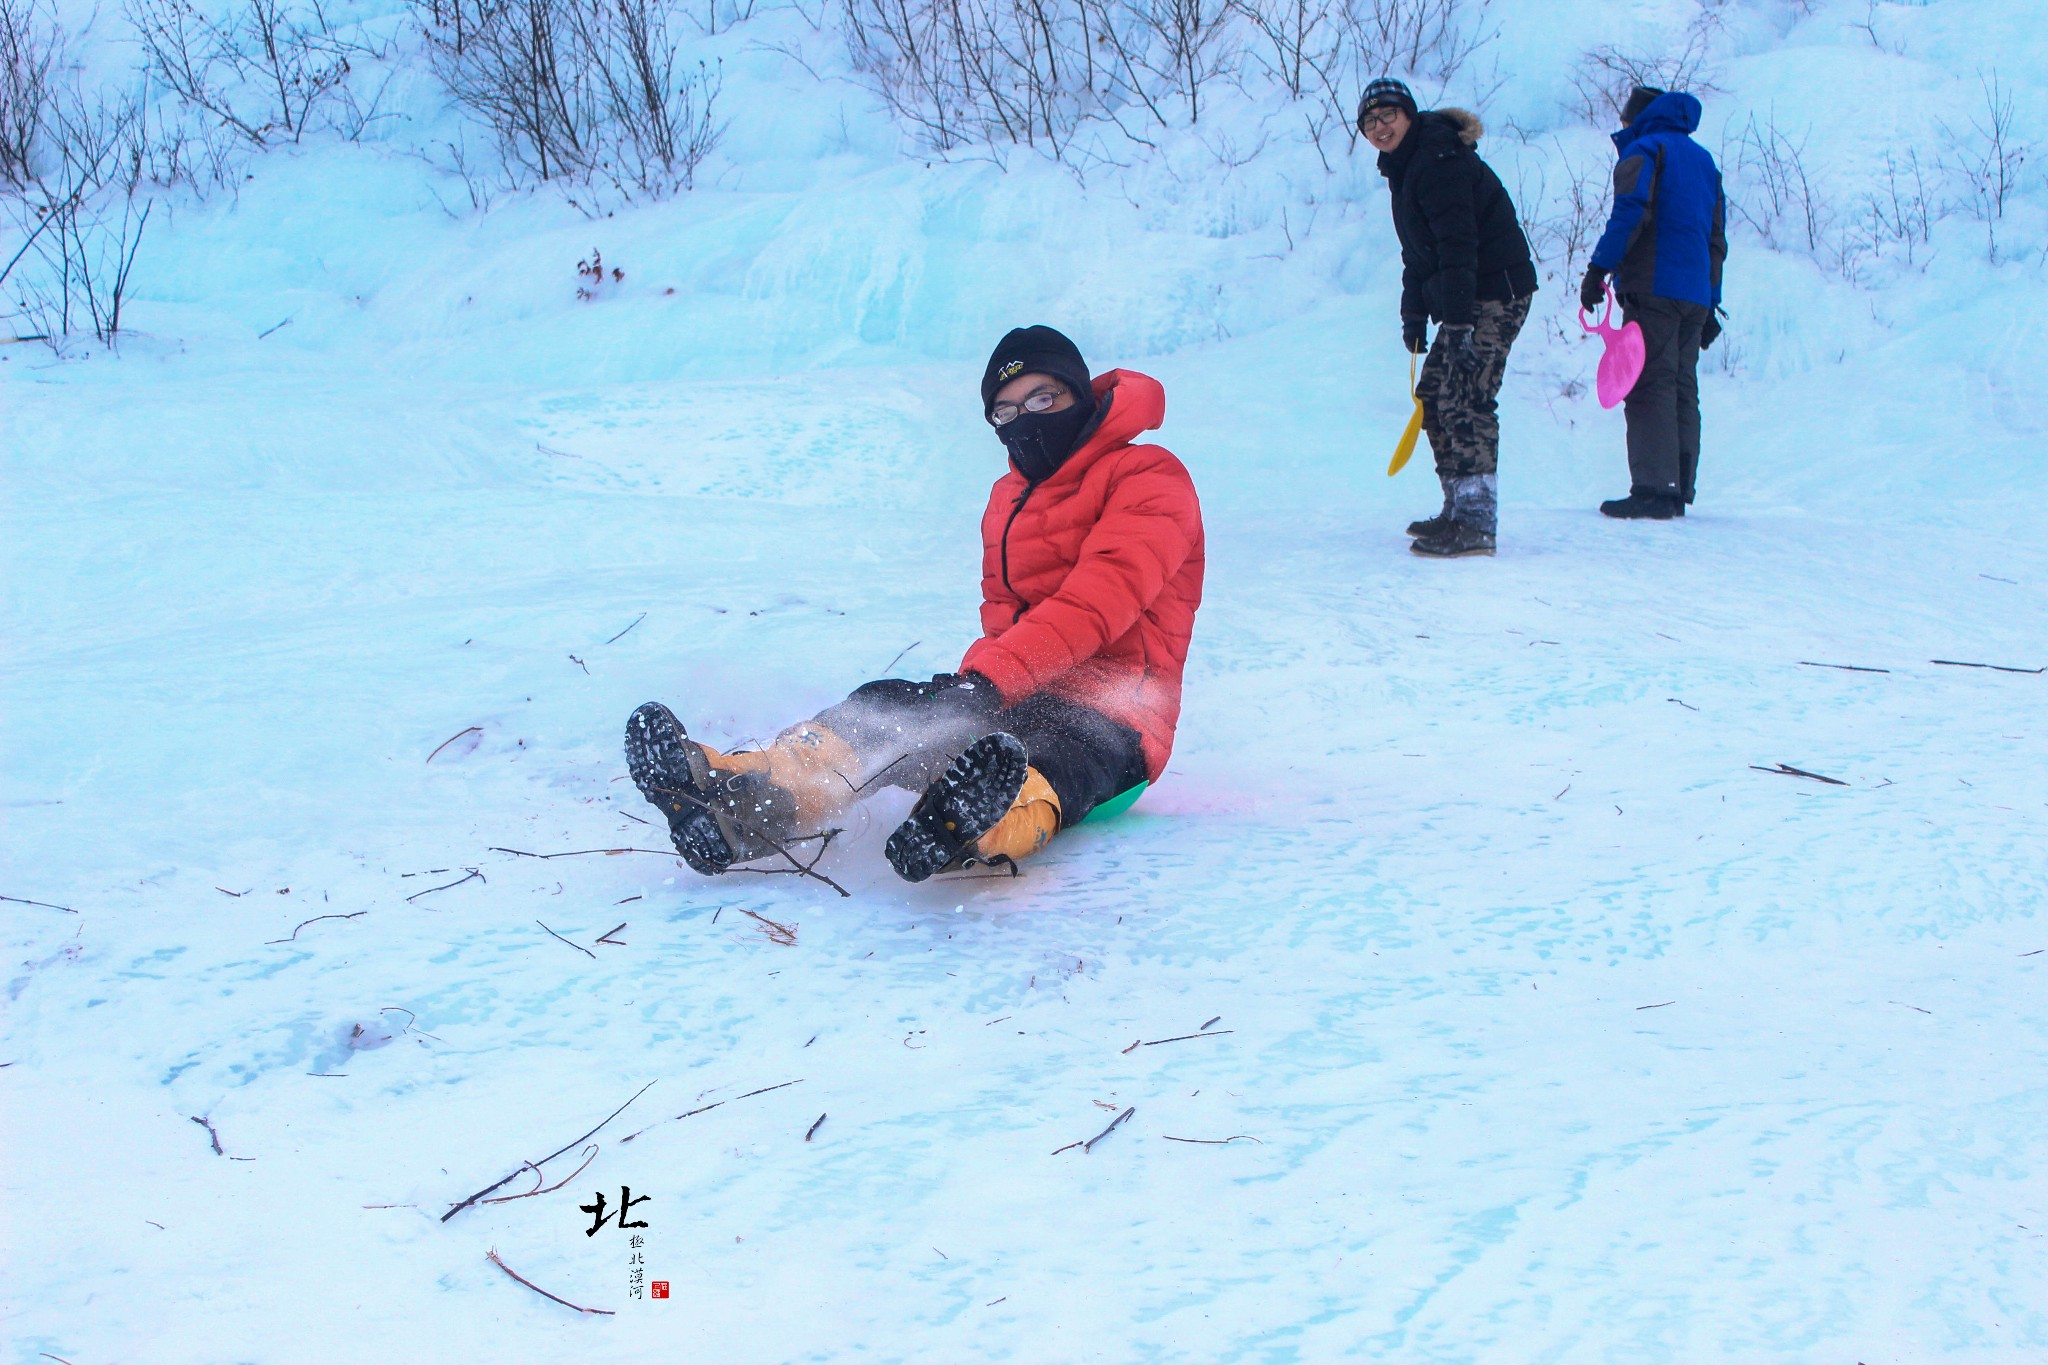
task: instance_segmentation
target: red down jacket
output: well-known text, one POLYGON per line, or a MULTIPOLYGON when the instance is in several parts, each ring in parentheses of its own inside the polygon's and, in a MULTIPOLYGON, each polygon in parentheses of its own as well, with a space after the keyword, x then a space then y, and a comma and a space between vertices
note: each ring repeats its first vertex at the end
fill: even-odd
POLYGON ((990 678, 1007 706, 1047 690, 1130 726, 1142 740, 1149 778, 1157 779, 1168 761, 1181 704, 1183 668, 1203 584, 1205 553, 1199 502, 1189 473, 1167 449, 1131 440, 1163 422, 1166 398, 1159 382, 1135 371, 1115 370, 1093 379, 1092 390, 1107 410, 1094 434, 1047 479, 1034 486, 1013 468, 995 483, 983 518, 983 636, 967 650, 961 668, 990 678))

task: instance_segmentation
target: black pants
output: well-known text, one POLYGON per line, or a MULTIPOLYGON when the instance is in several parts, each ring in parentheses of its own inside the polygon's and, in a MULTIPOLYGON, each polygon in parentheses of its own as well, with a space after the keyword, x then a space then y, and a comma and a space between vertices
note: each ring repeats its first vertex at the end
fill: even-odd
POLYGON ((1632 294, 1623 299, 1624 318, 1642 328, 1646 357, 1643 372, 1625 400, 1628 457, 1633 490, 1693 500, 1701 441, 1697 380, 1701 333, 1712 311, 1704 306, 1652 295, 1632 294))
POLYGON ((1061 802, 1061 826, 1070 828, 1100 803, 1148 780, 1141 740, 1133 729, 1079 704, 1048 693, 1035 694, 1012 707, 1004 707, 991 684, 947 675, 923 683, 895 679, 870 682, 818 716, 814 722, 847 741, 861 761, 862 782, 920 791, 975 739, 1002 730, 1024 742, 1032 764, 1046 779, 1061 802))

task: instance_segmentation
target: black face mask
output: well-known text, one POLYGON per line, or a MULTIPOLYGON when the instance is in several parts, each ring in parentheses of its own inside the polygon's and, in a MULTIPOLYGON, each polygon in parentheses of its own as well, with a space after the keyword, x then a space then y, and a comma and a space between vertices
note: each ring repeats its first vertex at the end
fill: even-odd
POLYGON ((995 429, 1014 467, 1031 483, 1036 484, 1051 476, 1075 450, 1091 428, 1098 406, 1092 399, 1062 410, 1043 413, 1021 413, 1010 422, 995 429))

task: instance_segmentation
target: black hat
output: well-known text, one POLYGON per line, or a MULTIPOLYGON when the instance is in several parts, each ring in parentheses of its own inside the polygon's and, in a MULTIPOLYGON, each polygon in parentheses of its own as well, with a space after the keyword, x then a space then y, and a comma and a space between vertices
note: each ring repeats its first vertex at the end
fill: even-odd
POLYGON ((1417 116, 1419 110, 1411 91, 1403 82, 1389 77, 1383 77, 1370 82, 1359 103, 1355 121, 1361 124, 1367 112, 1376 108, 1388 106, 1400 108, 1411 118, 1417 116))
POLYGON ((1639 85, 1633 88, 1621 111, 1621 122, 1624 127, 1630 126, 1654 101, 1668 92, 1655 87, 1639 85))
POLYGON ((992 409, 997 391, 1015 377, 1028 373, 1045 373, 1063 382, 1076 398, 1086 404, 1092 401, 1091 375, 1084 359, 1073 341, 1050 326, 1037 325, 1010 330, 996 347, 987 364, 981 388, 985 417, 992 409))

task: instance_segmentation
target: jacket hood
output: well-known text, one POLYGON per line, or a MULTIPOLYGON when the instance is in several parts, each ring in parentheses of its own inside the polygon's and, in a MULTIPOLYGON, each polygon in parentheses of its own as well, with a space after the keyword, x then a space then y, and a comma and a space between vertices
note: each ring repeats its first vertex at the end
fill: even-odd
POLYGON ((1091 386, 1102 415, 1094 432, 1068 461, 1073 461, 1101 450, 1127 444, 1140 435, 1161 425, 1165 415, 1165 399, 1163 387, 1156 379, 1134 370, 1115 369, 1096 377, 1091 386))
POLYGON ((1433 112, 1442 122, 1448 124, 1467 147, 1474 147, 1485 131, 1483 122, 1476 114, 1462 109, 1447 107, 1433 112))
POLYGON ((1639 138, 1652 133, 1672 132, 1689 135, 1698 129, 1703 110, 1697 98, 1687 92, 1669 92, 1652 101, 1630 126, 1612 135, 1618 149, 1624 149, 1639 138))

